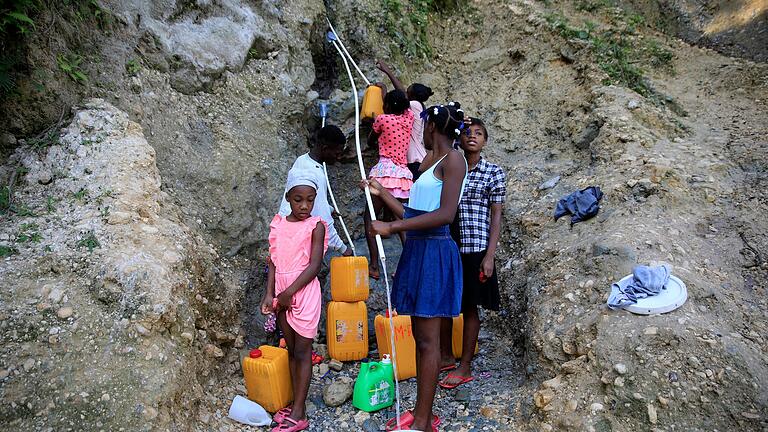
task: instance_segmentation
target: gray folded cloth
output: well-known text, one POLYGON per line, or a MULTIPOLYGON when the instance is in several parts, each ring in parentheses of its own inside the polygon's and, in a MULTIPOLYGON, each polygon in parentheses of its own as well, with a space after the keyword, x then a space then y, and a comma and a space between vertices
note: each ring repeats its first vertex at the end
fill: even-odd
POLYGON ((624 281, 612 284, 610 294, 607 303, 610 308, 621 308, 629 305, 636 304, 638 299, 644 298, 656 295, 661 291, 668 281, 671 273, 671 267, 667 265, 661 265, 656 267, 642 266, 636 266, 633 270, 633 277, 624 281))

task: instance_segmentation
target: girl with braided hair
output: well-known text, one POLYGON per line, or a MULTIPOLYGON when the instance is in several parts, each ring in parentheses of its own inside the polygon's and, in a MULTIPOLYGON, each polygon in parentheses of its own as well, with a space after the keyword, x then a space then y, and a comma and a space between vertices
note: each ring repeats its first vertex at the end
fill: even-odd
POLYGON ((441 319, 459 316, 462 293, 462 266, 458 248, 450 236, 449 226, 454 219, 466 180, 467 164, 462 154, 453 148, 453 141, 459 137, 464 126, 464 114, 457 101, 449 104, 429 107, 421 114, 424 121, 424 146, 434 153, 436 162, 422 173, 411 189, 406 207, 373 178, 361 183, 361 187, 369 186, 372 194, 380 198, 395 214, 404 219, 391 222, 372 221, 372 231, 383 236, 406 231, 406 240, 397 268, 392 290, 392 302, 398 313, 411 316, 413 332, 417 347, 417 395, 415 408, 401 416, 399 426, 394 418, 387 423, 387 430, 410 429, 425 431, 435 431, 440 420, 432 411, 440 365, 440 335, 441 319))

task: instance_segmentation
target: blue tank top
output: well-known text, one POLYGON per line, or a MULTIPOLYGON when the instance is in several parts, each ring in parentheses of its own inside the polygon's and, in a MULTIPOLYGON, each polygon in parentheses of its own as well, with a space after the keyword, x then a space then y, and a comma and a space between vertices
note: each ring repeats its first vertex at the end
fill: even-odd
MULTIPOLYGON (((410 190, 408 205, 411 209, 429 212, 434 211, 440 207, 440 200, 442 191, 443 181, 439 179, 433 174, 436 167, 447 155, 447 154, 422 173, 410 190)), ((460 201, 467 179, 466 168, 459 197, 460 201)))

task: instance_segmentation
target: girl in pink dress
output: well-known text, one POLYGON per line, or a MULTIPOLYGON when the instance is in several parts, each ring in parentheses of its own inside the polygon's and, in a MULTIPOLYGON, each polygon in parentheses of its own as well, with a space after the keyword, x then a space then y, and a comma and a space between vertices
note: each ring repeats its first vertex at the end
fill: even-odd
POLYGON ((317 277, 328 242, 326 225, 322 219, 311 214, 318 188, 311 179, 295 175, 288 178, 286 197, 292 212, 287 216, 276 215, 270 225, 269 243, 270 247, 269 269, 266 292, 261 304, 261 311, 265 314, 276 312, 279 325, 285 336, 289 356, 294 398, 293 404, 277 412, 274 419, 278 424, 272 432, 292 432, 307 429, 309 425, 305 410, 305 403, 309 388, 312 370, 312 342, 317 333, 322 303, 321 288, 317 277))
MULTIPOLYGON (((373 124, 373 128, 368 140, 368 146, 378 145, 379 155, 379 162, 371 168, 369 176, 376 180, 392 195, 403 202, 409 198, 410 190, 413 184, 413 175, 407 165, 407 155, 410 144, 414 120, 413 112, 409 109, 410 105, 405 92, 396 89, 387 93, 384 99, 384 114, 378 115, 373 124)), ((365 223, 366 227, 366 236, 370 254, 369 275, 375 279, 379 279, 378 256, 375 240, 375 236, 370 233, 370 216, 366 207, 365 223)), ((382 200, 374 196, 373 200, 374 210, 377 214, 385 212, 385 219, 392 220, 397 218, 385 207, 382 200)), ((400 240, 404 243, 404 235, 400 240)))

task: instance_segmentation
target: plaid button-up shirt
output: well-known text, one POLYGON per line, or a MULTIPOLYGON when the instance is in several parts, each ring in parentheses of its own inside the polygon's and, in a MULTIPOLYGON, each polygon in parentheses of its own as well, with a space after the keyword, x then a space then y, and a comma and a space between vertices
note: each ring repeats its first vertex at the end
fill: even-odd
POLYGON ((459 225, 460 253, 480 252, 486 250, 488 246, 490 231, 490 204, 503 203, 505 199, 506 189, 506 178, 504 172, 500 167, 481 158, 476 167, 469 171, 465 188, 458 207, 459 225))

